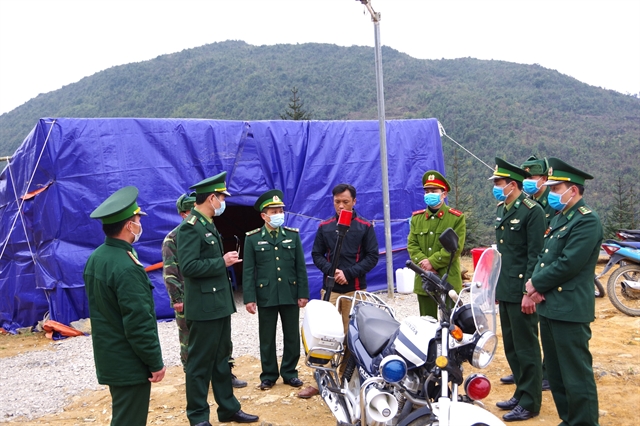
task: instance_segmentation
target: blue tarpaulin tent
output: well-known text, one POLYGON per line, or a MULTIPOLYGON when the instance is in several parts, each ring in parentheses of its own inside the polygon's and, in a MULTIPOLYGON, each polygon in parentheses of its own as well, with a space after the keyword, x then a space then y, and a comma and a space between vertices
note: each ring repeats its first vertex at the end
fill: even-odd
MULTIPOLYGON (((52 319, 66 324, 89 315, 82 276, 83 267, 89 255, 104 239, 100 222, 89 218, 89 213, 111 194, 123 186, 133 185, 139 188, 138 204, 150 215, 142 219, 144 234, 135 247, 144 266, 161 262, 161 246, 164 236, 180 222, 174 202, 192 183, 226 170, 228 189, 233 196, 228 199, 227 210, 216 222, 231 250, 243 241, 244 233, 260 225, 259 214, 251 209, 257 197, 266 190, 274 188, 283 190, 286 207, 286 225, 299 228, 307 263, 312 297, 318 297, 322 279, 311 259, 311 250, 318 223, 334 214, 331 191, 336 184, 346 182, 357 187, 356 209, 360 215, 374 222, 381 252, 385 250, 378 121, 220 121, 216 120, 103 118, 98 119, 42 118, 12 157, 0 176, 0 326, 9 331, 36 324, 48 310, 52 319)), ((427 169, 445 170, 437 119, 393 120, 386 123, 388 152, 391 222, 395 269, 407 259, 406 244, 411 212, 424 207, 420 185, 422 175, 427 169)), ((172 318, 173 314, 162 279, 161 269, 151 272, 158 318, 172 318)), ((379 265, 368 275, 369 289, 386 289, 385 256, 381 253, 379 265)))

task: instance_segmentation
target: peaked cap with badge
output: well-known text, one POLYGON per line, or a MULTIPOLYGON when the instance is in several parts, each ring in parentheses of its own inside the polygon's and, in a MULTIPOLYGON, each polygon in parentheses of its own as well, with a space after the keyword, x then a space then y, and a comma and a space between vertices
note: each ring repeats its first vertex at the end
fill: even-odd
POLYGON ((181 195, 176 202, 176 206, 178 213, 181 213, 189 211, 194 207, 196 199, 194 191, 190 193, 181 195))
POLYGON ((120 189, 111 195, 90 214, 91 218, 100 220, 104 224, 112 224, 129 218, 135 215, 142 215, 146 216, 147 214, 141 210, 137 203, 138 189, 133 186, 127 186, 120 189))
POLYGON ((528 172, 533 176, 547 175, 549 166, 546 158, 539 159, 535 156, 531 156, 522 164, 521 168, 528 172))
POLYGON ((443 175, 438 172, 434 170, 430 170, 425 172, 422 179, 423 188, 439 188, 444 190, 448 192, 450 191, 450 186, 449 182, 445 179, 443 175))
POLYGON ((232 195, 227 191, 226 182, 226 178, 227 172, 225 171, 213 176, 205 179, 189 187, 189 188, 194 190, 198 194, 205 194, 217 192, 228 196, 232 195))
POLYGON ((261 195, 257 200, 254 205, 254 209, 260 212, 265 208, 269 207, 273 208, 278 207, 285 207, 285 204, 283 202, 283 192, 277 189, 273 189, 266 192, 261 195))
POLYGON ((548 171, 548 181, 543 185, 550 186, 556 185, 565 182, 583 185, 587 179, 593 179, 593 176, 578 169, 557 158, 552 157, 548 159, 549 168, 548 171))
POLYGON ((496 165, 493 174, 489 179, 490 180, 502 179, 509 178, 521 182, 526 178, 532 177, 530 173, 515 165, 497 157, 495 159, 496 165))

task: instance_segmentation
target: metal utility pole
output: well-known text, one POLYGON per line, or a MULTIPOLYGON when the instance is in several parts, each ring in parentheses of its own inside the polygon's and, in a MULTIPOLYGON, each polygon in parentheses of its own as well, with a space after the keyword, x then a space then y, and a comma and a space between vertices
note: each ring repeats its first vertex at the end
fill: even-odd
POLYGON ((371 5, 371 0, 355 0, 361 2, 368 10, 374 24, 375 56, 378 113, 380 141, 380 154, 382 178, 383 212, 384 220, 387 284, 388 297, 393 298, 394 295, 393 260, 391 230, 389 187, 386 138, 385 115, 383 80, 383 73, 381 55, 380 30, 381 13, 375 12, 371 5))

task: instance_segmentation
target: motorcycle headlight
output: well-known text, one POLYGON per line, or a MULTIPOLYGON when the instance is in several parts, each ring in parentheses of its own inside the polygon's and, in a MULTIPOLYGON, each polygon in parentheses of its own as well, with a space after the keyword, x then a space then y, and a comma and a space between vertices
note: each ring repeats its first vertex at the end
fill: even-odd
POLYGON ((403 380, 407 373, 407 366, 405 361, 400 357, 396 355, 391 355, 386 357, 381 361, 379 370, 382 377, 386 382, 391 383, 397 383, 403 380))
POLYGON ((498 340, 496 335, 492 331, 487 331, 481 335, 476 343, 473 353, 471 363, 474 367, 482 369, 486 367, 491 361, 497 348, 498 340))

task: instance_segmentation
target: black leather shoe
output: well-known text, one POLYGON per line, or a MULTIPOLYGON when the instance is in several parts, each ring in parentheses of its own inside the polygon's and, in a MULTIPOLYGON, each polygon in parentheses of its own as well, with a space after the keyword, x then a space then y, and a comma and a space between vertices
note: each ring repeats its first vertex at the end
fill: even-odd
POLYGON ((261 390, 267 390, 272 388, 275 384, 276 383, 272 381, 267 379, 261 382, 260 386, 259 386, 261 390))
POLYGON ((284 383, 289 385, 293 387, 301 387, 303 384, 302 380, 301 380, 297 377, 295 377, 288 380, 289 381, 284 381, 284 383))
POLYGON ((534 417, 538 416, 539 413, 534 413, 521 407, 522 406, 517 405, 514 409, 507 413, 503 416, 503 420, 507 422, 516 421, 521 421, 530 419, 534 417))
POLYGON ((233 374, 231 374, 232 382, 232 387, 235 388, 243 388, 247 386, 247 382, 239 379, 233 374))
POLYGON ((515 382, 513 374, 500 378, 500 382, 504 384, 515 384, 515 382))
POLYGON ((231 419, 227 420, 227 422, 231 421, 239 423, 251 423, 256 422, 259 420, 259 416, 249 414, 245 413, 241 410, 240 410, 234 414, 231 419))
POLYGON ((548 381, 548 380, 543 379, 542 382, 542 391, 545 391, 550 390, 550 385, 548 381))
POLYGON ((502 401, 497 403, 496 404, 497 407, 503 410, 513 410, 517 407, 519 402, 520 401, 513 397, 512 398, 506 401, 502 401))

